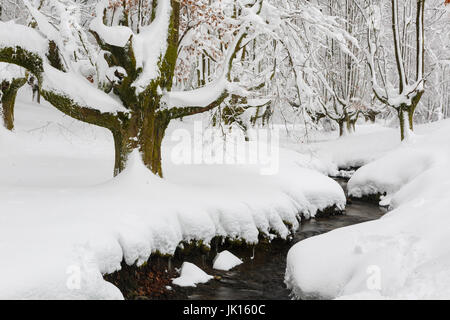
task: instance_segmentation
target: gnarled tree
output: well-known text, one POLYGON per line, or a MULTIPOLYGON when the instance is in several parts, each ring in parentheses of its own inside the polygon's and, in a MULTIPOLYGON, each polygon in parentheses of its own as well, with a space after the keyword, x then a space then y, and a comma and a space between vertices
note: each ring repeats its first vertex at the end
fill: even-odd
POLYGON ((0 72, 1 76, 0 81, 0 113, 3 123, 4 127, 9 130, 14 130, 14 111, 16 96, 18 91, 26 82, 26 77, 24 73, 18 67, 0 63, 0 72))
MULTIPOLYGON (((18 65, 26 69, 38 79, 42 97, 62 112, 78 120, 106 128, 111 131, 114 138, 115 150, 115 162, 114 175, 118 174, 126 167, 129 154, 135 150, 139 150, 144 164, 155 174, 162 176, 161 157, 161 144, 167 127, 171 120, 211 110, 225 100, 230 93, 231 72, 234 60, 249 29, 254 16, 261 11, 262 1, 258 0, 244 5, 247 19, 237 19, 233 36, 229 43, 216 79, 206 86, 190 91, 172 91, 174 74, 178 55, 180 10, 181 4, 179 0, 154 0, 147 8, 148 20, 143 19, 141 11, 137 17, 129 3, 124 1, 112 2, 100 1, 96 8, 96 16, 90 23, 90 31, 94 37, 99 49, 96 61, 91 61, 96 73, 94 85, 80 73, 76 63, 76 55, 68 56, 64 46, 64 39, 60 39, 45 16, 28 4, 30 12, 37 23, 38 30, 11 22, 7 23, 0 22, 0 61, 18 65)), ((88 52, 86 37, 73 21, 71 30, 80 37, 80 42, 88 52)))

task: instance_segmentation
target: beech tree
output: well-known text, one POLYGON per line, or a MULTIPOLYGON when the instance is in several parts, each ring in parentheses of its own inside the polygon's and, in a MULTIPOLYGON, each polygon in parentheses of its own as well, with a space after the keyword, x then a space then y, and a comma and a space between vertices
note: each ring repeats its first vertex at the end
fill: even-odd
POLYGON ((336 48, 348 51, 348 45, 356 43, 356 39, 344 29, 343 20, 330 12, 321 1, 314 2, 306 1, 288 0, 290 1, 275 1, 278 8, 282 8, 283 12, 274 36, 274 43, 266 54, 270 59, 270 73, 266 82, 270 84, 268 96, 272 98, 272 105, 277 105, 275 110, 285 123, 295 124, 300 121, 306 130, 305 136, 307 137, 309 128, 318 128, 318 122, 325 116, 323 108, 319 102, 319 98, 322 94, 321 90, 323 87, 320 80, 325 67, 318 61, 327 45, 326 40, 334 42, 336 48))
POLYGON ((355 124, 359 116, 369 110, 369 103, 366 101, 370 99, 366 77, 366 68, 363 63, 364 59, 363 53, 358 44, 362 40, 363 18, 355 1, 340 1, 327 1, 326 8, 330 15, 337 16, 343 19, 342 24, 343 29, 357 41, 351 42, 350 40, 345 47, 338 45, 335 39, 328 37, 323 41, 325 45, 317 59, 317 61, 321 69, 319 76, 320 83, 319 84, 322 88, 322 94, 319 100, 323 108, 323 114, 335 121, 339 126, 339 134, 341 136, 348 132, 353 132, 355 128, 355 124))
MULTIPOLYGON (((34 75, 38 80, 42 97, 59 110, 75 119, 109 129, 113 135, 115 148, 115 176, 126 167, 128 156, 134 150, 139 150, 145 165, 154 173, 162 177, 161 156, 161 144, 166 128, 171 120, 207 111, 217 107, 233 90, 231 75, 234 59, 263 5, 262 0, 249 1, 242 5, 244 14, 234 20, 234 29, 221 63, 220 71, 212 82, 200 88, 189 91, 172 91, 178 54, 181 0, 162 0, 149 2, 145 8, 133 1, 101 1, 97 4, 94 18, 90 21, 89 30, 96 42, 98 54, 95 61, 90 61, 93 66, 90 77, 91 81, 87 80, 78 63, 76 51, 82 48, 90 55, 87 37, 73 14, 59 15, 61 25, 66 27, 65 37, 61 37, 61 29, 56 29, 49 19, 25 0, 27 6, 36 23, 36 28, 9 22, 0 22, 0 61, 21 66, 34 75), (70 43, 75 46, 75 50, 65 48, 70 43), (78 36, 76 43, 70 41, 78 36)), ((55 3, 59 9, 68 11, 70 7, 61 7, 61 3, 55 3)), ((252 36, 257 35, 256 31, 252 29, 252 36)))
POLYGON ((367 37, 368 41, 368 64, 371 76, 372 88, 375 95, 381 102, 395 109, 399 120, 401 140, 403 140, 414 127, 414 114, 425 89, 425 47, 424 26, 425 0, 391 0, 390 6, 392 37, 392 45, 386 47, 381 45, 382 9, 377 5, 371 5, 367 20, 369 25, 367 37), (393 56, 396 73, 396 86, 391 80, 391 73, 386 60, 393 56))

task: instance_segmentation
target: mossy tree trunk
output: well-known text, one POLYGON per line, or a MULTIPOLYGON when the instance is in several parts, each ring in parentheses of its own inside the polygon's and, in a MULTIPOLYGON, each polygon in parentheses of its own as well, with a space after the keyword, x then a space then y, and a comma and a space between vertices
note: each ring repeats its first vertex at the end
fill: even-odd
POLYGON ((400 107, 397 111, 400 127, 400 134, 402 142, 404 140, 406 136, 405 131, 405 117, 404 115, 405 111, 400 107))
POLYGON ((141 153, 143 162, 151 171, 161 177, 163 176, 161 161, 162 160, 161 147, 165 132, 170 120, 166 112, 150 112, 146 114, 135 114, 125 125, 118 129, 111 130, 113 135, 115 147, 115 161, 114 174, 116 175, 126 168, 129 154, 134 150, 137 150, 141 153))
POLYGON ((15 103, 17 92, 26 82, 26 78, 17 78, 10 81, 3 81, 1 84, 1 112, 3 120, 4 127, 9 130, 14 130, 14 111, 15 103))
POLYGON ((408 108, 408 122, 410 130, 413 131, 414 129, 414 117, 415 111, 424 92, 425 91, 419 91, 412 99, 411 104, 408 108))
POLYGON ((341 119, 337 120, 337 121, 339 128, 339 135, 340 137, 344 136, 345 132, 345 128, 344 126, 345 124, 344 119, 341 119))

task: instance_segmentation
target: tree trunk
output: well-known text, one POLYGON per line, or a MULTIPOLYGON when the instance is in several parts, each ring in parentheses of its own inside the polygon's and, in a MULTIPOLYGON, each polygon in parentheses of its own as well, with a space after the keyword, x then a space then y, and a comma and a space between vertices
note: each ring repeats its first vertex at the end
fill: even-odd
POLYGON ((353 133, 355 130, 355 126, 356 120, 352 120, 348 117, 346 118, 346 122, 347 132, 349 133, 353 133))
POLYGON ((344 120, 339 120, 338 122, 337 120, 339 127, 339 135, 341 138, 344 134, 345 129, 344 125, 344 123, 345 125, 344 120))
POLYGON ((356 121, 358 120, 353 120, 349 123, 351 124, 352 132, 354 133, 356 130, 356 121))
POLYGON ((4 80, 1 85, 1 89, 2 93, 1 98, 1 106, 2 110, 1 111, 4 125, 6 129, 10 130, 14 130, 14 107, 18 89, 26 82, 26 78, 20 78, 14 79, 10 83, 4 80))
POLYGON ((405 121, 404 112, 402 108, 401 107, 396 111, 398 112, 398 116, 400 125, 400 132, 401 140, 403 141, 405 138, 405 121))
POLYGON ((408 107, 408 120, 409 128, 412 132, 414 129, 413 117, 414 115, 414 110, 411 106, 409 109, 408 107))
POLYGON ((412 99, 412 103, 408 108, 408 118, 409 128, 412 132, 414 128, 414 114, 418 104, 421 99, 422 96, 424 92, 422 89, 422 91, 418 91, 414 97, 412 99))
POLYGON ((2 97, 1 105, 2 107, 2 116, 5 129, 12 130, 14 129, 14 103, 15 97, 13 96, 5 99, 5 92, 2 97))
POLYGON ((128 158, 131 152, 136 149, 140 152, 143 162, 147 167, 151 171, 158 176, 163 177, 161 161, 161 147, 165 132, 170 120, 166 113, 162 112, 150 112, 134 114, 129 121, 119 130, 112 131, 115 147, 115 160, 114 175, 116 176, 126 168, 128 158))

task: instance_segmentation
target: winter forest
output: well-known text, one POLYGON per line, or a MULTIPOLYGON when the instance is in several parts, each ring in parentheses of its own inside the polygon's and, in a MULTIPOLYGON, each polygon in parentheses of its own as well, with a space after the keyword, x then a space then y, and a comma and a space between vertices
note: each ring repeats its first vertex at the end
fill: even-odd
POLYGON ((350 299, 450 299, 450 61, 450 0, 0 0, 0 299, 191 299, 195 300, 350 299))

